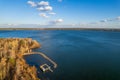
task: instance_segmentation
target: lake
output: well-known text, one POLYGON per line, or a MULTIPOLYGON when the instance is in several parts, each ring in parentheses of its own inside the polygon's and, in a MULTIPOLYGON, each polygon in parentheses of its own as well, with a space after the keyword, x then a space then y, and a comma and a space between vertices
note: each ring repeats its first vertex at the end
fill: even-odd
MULTIPOLYGON (((13 37, 24 38, 31 38, 37 40, 43 46, 39 49, 35 49, 34 51, 38 51, 44 53, 57 63, 58 65, 57 69, 55 69, 53 73, 42 73, 44 74, 39 73, 39 77, 42 79, 47 80, 120 80, 120 32, 106 31, 100 31, 80 30, 16 30, 12 31, 6 30, 2 30, 4 31, 0 31, 0 38, 9 38, 13 37)), ((30 56, 26 56, 25 58, 28 64, 29 63, 30 65, 34 65, 37 67, 43 62, 45 61, 43 60, 42 60, 41 56, 36 55, 32 55, 30 56)), ((38 71, 40 71, 39 68, 38 71)))

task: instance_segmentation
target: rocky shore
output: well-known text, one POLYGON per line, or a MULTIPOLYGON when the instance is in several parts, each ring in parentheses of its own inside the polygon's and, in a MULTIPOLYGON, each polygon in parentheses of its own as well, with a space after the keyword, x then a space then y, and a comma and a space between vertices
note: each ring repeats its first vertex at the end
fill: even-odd
POLYGON ((29 66, 26 62, 23 57, 23 54, 27 52, 31 52, 32 50, 32 49, 41 47, 40 46, 40 44, 35 40, 30 39, 32 38, 0 38, 0 80, 41 80, 37 77, 37 73, 36 73, 37 71, 35 67, 36 66, 29 66))

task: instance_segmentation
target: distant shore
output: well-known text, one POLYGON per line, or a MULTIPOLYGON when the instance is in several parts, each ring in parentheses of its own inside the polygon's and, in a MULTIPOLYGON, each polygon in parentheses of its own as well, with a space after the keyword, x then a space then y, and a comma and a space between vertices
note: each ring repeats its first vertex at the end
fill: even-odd
POLYGON ((120 29, 118 28, 0 28, 0 30, 89 30, 102 31, 120 31, 120 29))

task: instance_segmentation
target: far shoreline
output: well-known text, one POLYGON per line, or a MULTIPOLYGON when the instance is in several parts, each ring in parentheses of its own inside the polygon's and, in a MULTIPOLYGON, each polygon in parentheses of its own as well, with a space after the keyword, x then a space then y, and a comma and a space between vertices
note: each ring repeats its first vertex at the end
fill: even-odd
POLYGON ((120 31, 120 29, 118 28, 0 28, 0 30, 88 30, 101 31, 120 31))

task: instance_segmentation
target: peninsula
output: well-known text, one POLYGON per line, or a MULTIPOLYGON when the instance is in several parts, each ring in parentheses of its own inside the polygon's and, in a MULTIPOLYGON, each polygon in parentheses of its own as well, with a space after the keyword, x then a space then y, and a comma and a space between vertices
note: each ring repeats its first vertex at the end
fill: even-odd
POLYGON ((36 70, 35 66, 29 66, 26 62, 23 57, 24 55, 24 53, 32 52, 30 51, 35 48, 39 48, 40 46, 40 44, 35 40, 30 39, 32 38, 0 38, 0 80, 40 80, 37 76, 37 68, 36 70))

